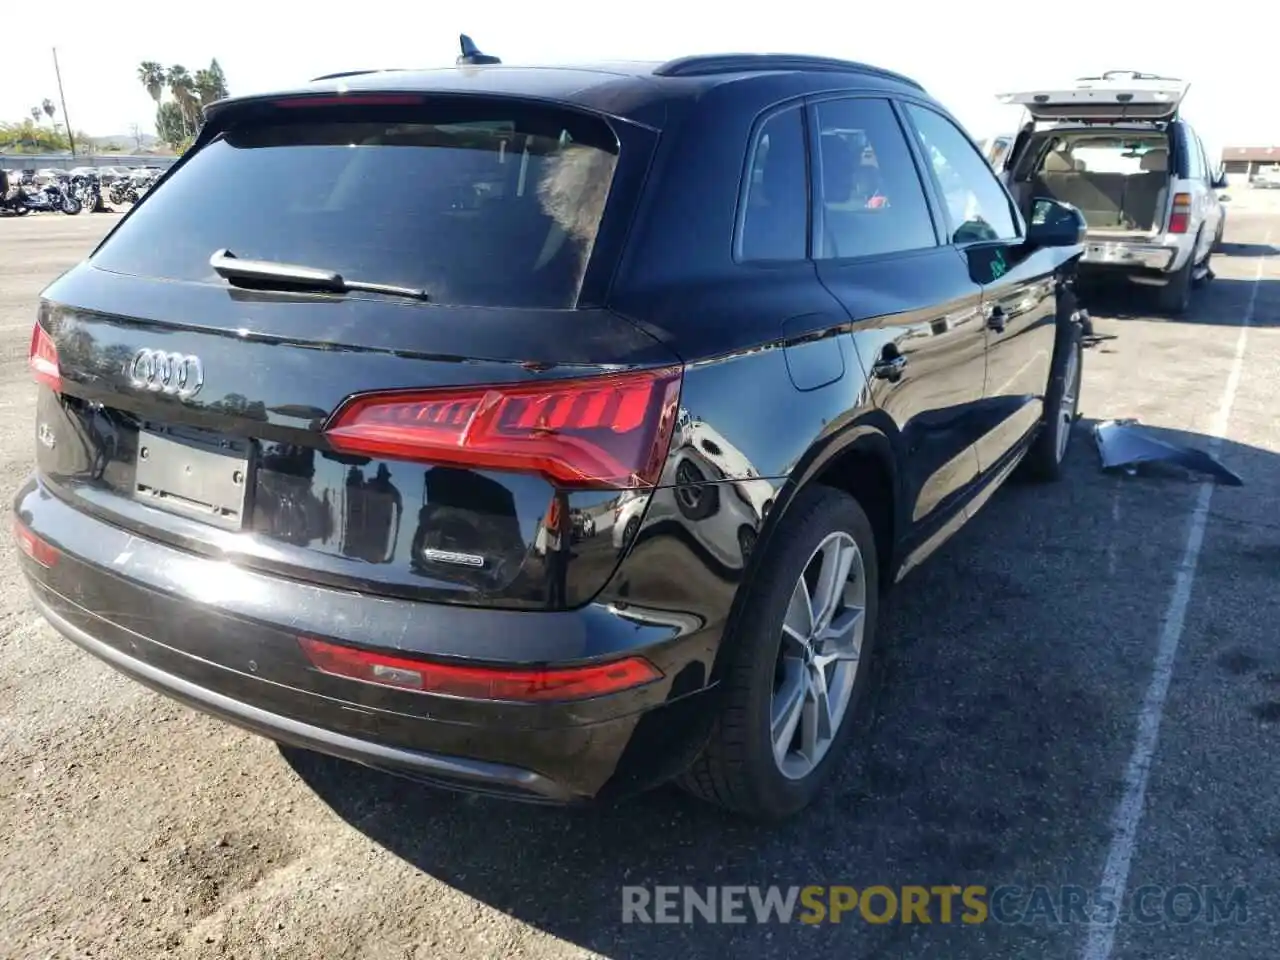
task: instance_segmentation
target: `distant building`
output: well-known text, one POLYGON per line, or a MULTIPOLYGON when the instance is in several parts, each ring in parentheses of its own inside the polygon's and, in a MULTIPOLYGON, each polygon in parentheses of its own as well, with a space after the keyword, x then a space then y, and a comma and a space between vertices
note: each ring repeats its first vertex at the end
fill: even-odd
POLYGON ((1250 177, 1257 172, 1259 168, 1280 165, 1280 146, 1270 146, 1266 147, 1229 147, 1223 150, 1222 155, 1223 166, 1227 174, 1242 174, 1250 177))

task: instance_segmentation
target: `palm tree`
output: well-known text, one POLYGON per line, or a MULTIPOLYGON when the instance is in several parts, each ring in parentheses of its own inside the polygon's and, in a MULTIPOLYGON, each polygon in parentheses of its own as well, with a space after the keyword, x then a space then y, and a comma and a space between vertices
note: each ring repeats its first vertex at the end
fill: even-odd
POLYGON ((56 112, 56 108, 53 102, 49 99, 45 98, 42 103, 41 108, 44 114, 52 121, 56 112))
POLYGON ((216 79, 208 68, 195 71, 193 83, 195 91, 198 96, 201 106, 206 106, 219 98, 216 79))
POLYGON ((167 80, 165 71, 160 63, 152 61, 143 61, 138 67, 138 78, 154 101, 159 105, 167 80))
POLYGON ((38 124, 40 121, 42 114, 41 107, 31 107, 30 114, 34 122, 38 124))
POLYGON ((193 79, 185 67, 181 65, 172 65, 167 72, 167 82, 171 94, 181 110, 186 130, 190 133, 194 128, 199 110, 199 102, 195 94, 195 88, 193 79))

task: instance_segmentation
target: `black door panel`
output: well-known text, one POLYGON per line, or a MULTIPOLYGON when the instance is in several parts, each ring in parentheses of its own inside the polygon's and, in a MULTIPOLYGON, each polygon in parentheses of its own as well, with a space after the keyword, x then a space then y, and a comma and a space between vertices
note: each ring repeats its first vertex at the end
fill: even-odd
POLYGON ((984 379, 986 343, 980 308, 980 288, 969 279, 965 265, 951 249, 941 248, 898 258, 846 263, 820 262, 818 275, 851 315, 855 352, 869 376, 872 402, 891 418, 899 434, 907 518, 919 523, 976 477, 979 468, 974 446, 984 430, 978 417, 984 379))
POLYGON ((973 418, 980 405, 985 374, 985 337, 981 315, 981 287, 970 278, 967 264, 953 249, 937 245, 938 233, 928 197, 902 126, 890 101, 872 96, 821 100, 810 107, 815 206, 813 251, 820 278, 848 312, 856 354, 869 378, 872 402, 891 418, 898 435, 904 519, 915 525, 927 519, 974 481, 980 469, 973 446, 983 431, 973 418))
POLYGON ((989 279, 983 284, 983 310, 987 340, 987 369, 983 403, 988 428, 978 443, 978 461, 983 472, 992 468, 1040 422, 1055 340, 1057 258, 1050 249, 1026 254, 1017 246, 999 245, 986 249, 970 249, 967 253, 976 279, 985 273, 989 279))
POLYGON ((977 443, 978 467, 985 472, 996 468, 1002 457, 1034 428, 1039 419, 1054 339, 1054 272, 1058 259, 1052 251, 1024 252, 1022 220, 1009 195, 970 138, 954 122, 935 109, 910 103, 904 111, 926 163, 932 188, 941 200, 950 238, 964 258, 969 277, 982 288, 982 313, 988 352, 981 412, 977 419, 984 425, 977 443))

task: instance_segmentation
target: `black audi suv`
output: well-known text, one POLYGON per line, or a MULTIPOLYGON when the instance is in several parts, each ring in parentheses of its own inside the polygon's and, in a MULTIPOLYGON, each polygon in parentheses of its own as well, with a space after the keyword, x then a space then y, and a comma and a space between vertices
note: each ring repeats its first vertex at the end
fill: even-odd
POLYGON ((38 389, 35 473, 15 497, 15 532, 37 609, 67 638, 122 672, 189 705, 274 739, 439 785, 560 804, 615 796, 676 779, 694 793, 750 817, 781 818, 809 804, 863 723, 880 596, 960 527, 1016 467, 1049 480, 1059 475, 1075 415, 1081 360, 1079 319, 1069 287, 1084 228, 1073 208, 1045 200, 1019 211, 965 131, 913 80, 867 65, 805 56, 715 55, 652 64, 527 68, 474 60, 441 70, 346 73, 282 93, 214 103, 195 144, 87 258, 43 292, 29 354, 38 389))

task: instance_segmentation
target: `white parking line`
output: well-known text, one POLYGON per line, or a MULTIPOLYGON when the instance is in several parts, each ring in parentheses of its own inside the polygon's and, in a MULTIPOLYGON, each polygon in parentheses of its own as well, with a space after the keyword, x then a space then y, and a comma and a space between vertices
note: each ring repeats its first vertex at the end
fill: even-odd
MULTIPOLYGON (((1184 552, 1176 574, 1172 593, 1161 627, 1151 679, 1143 699, 1133 750, 1124 775, 1124 791, 1112 819, 1112 837, 1100 885, 1119 904, 1125 894, 1129 871, 1144 808, 1148 778, 1159 735, 1159 730, 1204 538, 1214 482, 1202 482, 1189 523, 1184 552)), ((1216 457, 1221 447, 1241 377, 1249 327, 1253 319, 1266 258, 1260 257, 1249 299, 1240 327, 1230 372, 1211 430, 1209 454, 1216 457)), ((1116 931, 1115 923, 1090 926, 1081 960, 1110 960, 1116 931)), ((1270 231, 1262 242, 1270 244, 1270 231)))

